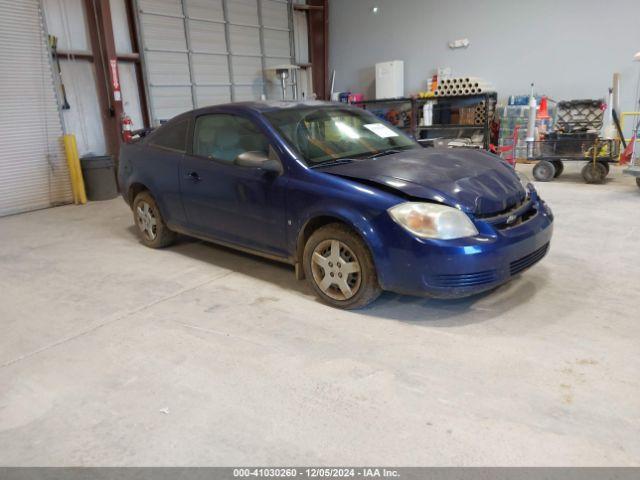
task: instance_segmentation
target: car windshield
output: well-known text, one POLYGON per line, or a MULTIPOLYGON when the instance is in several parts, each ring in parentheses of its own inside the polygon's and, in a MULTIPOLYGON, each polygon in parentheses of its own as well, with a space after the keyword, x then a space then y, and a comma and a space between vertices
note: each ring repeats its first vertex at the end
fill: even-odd
POLYGON ((371 157, 408 149, 421 148, 418 144, 403 133, 385 123, 371 113, 364 110, 337 106, 333 107, 299 108, 284 109, 264 114, 272 124, 304 158, 310 167, 345 159, 371 157))

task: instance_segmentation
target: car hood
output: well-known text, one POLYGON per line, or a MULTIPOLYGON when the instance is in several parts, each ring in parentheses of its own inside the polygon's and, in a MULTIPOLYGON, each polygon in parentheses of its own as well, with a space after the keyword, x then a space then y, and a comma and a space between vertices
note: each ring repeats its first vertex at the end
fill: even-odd
POLYGON ((458 207, 470 213, 488 215, 501 212, 519 203, 526 197, 526 193, 513 169, 493 155, 478 150, 421 148, 408 150, 395 154, 364 160, 355 160, 350 163, 321 167, 320 171, 352 179, 376 183, 399 191, 411 197, 433 201, 458 207))

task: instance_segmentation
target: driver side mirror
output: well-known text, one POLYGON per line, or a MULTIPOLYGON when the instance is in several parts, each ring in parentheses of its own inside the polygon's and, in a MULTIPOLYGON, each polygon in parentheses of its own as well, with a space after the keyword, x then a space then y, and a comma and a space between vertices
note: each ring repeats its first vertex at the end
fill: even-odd
POLYGON ((238 155, 234 161, 234 164, 241 167, 256 168, 266 171, 282 173, 282 166, 279 161, 272 159, 265 153, 261 151, 247 151, 238 155))

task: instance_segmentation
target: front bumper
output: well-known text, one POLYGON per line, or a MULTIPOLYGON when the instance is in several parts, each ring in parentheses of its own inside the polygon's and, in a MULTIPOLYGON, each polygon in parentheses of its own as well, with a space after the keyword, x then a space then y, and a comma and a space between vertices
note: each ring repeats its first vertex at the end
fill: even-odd
POLYGON ((444 298, 458 298, 473 295, 499 286, 541 260, 548 253, 553 227, 553 215, 545 203, 536 197, 528 203, 529 212, 526 221, 514 226, 499 225, 498 221, 473 220, 481 234, 474 237, 451 240, 425 240, 416 238, 397 225, 387 228, 386 255, 377 262, 380 283, 383 289, 403 294, 444 298))

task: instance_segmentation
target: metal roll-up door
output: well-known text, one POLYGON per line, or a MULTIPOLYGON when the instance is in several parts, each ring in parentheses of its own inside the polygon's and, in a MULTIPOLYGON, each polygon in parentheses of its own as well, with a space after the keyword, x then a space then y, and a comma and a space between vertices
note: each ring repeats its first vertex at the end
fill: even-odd
POLYGON ((141 33, 152 118, 154 123, 169 119, 180 113, 194 108, 191 90, 191 81, 182 2, 178 0, 139 0, 139 29, 141 33))
POLYGON ((230 52, 233 92, 233 101, 247 101, 259 99, 263 93, 262 52, 257 0, 223 0, 226 4, 230 52))
POLYGON ((263 97, 281 99, 279 83, 270 81, 264 70, 275 65, 291 64, 292 60, 290 35, 291 23, 291 8, 287 0, 137 0, 138 21, 147 81, 152 122, 157 124, 190 109, 231 101, 258 100, 263 97))
MULTIPOLYGON (((290 29, 292 28, 292 19, 290 16, 290 8, 287 3, 279 0, 259 0, 261 4, 263 34, 264 40, 264 64, 265 68, 273 67, 292 63, 292 53, 290 29)), ((266 82, 266 93, 268 98, 273 99, 278 99, 282 98, 282 91, 280 82, 274 80, 266 82)), ((288 98, 292 98, 292 90, 288 88, 287 95, 288 98)))
POLYGON ((0 111, 0 216, 33 210, 71 202, 72 196, 65 156, 61 141, 62 127, 54 88, 52 71, 44 31, 41 6, 38 0, 0 0, 0 111))
POLYGON ((188 30, 189 46, 191 50, 191 66, 193 70, 192 76, 194 83, 192 96, 196 107, 214 104, 229 102, 231 98, 231 77, 229 71, 228 51, 226 36, 226 25, 223 4, 222 0, 185 0, 185 13, 188 18, 186 23, 188 30))

